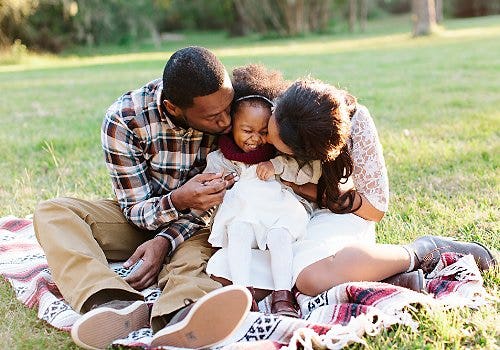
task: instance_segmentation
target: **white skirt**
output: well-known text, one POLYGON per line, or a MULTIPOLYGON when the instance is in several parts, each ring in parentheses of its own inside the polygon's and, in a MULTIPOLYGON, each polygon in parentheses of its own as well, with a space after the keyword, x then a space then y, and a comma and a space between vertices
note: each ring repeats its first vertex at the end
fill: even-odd
MULTIPOLYGON (((294 258, 293 263, 293 283, 295 284, 298 274, 306 267, 318 261, 331 256, 348 244, 358 242, 375 243, 375 223, 364 219, 354 214, 335 214, 325 209, 315 210, 308 224, 305 237, 293 243, 294 258)), ((270 266, 270 256, 268 251, 253 249, 251 261, 251 287, 274 290, 274 286, 270 266)), ((215 253, 208 262, 207 269, 208 274, 231 280, 227 256, 227 248, 222 248, 215 253)))
POLYGON ((265 250, 267 245, 267 236, 269 231, 276 228, 283 228, 287 230, 295 241, 305 236, 309 220, 309 216, 305 208, 293 194, 282 186, 280 182, 275 180, 263 181, 258 178, 256 172, 256 165, 252 165, 241 172, 239 181, 234 184, 233 188, 227 191, 222 202, 217 211, 211 229, 211 233, 208 240, 214 247, 227 247, 228 241, 228 226, 233 225, 238 226, 242 223, 250 224, 256 243, 254 247, 265 250))

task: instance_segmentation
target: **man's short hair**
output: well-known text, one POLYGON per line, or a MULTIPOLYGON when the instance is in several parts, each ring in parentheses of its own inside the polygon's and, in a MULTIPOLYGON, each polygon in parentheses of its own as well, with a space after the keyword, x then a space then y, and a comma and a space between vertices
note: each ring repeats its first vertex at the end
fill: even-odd
POLYGON ((191 46, 176 51, 170 58, 165 66, 163 74, 163 85, 162 100, 168 100, 179 108, 186 108, 192 106, 194 97, 209 95, 216 92, 220 89, 224 82, 226 72, 225 68, 218 58, 210 51, 206 48, 195 46, 191 46))

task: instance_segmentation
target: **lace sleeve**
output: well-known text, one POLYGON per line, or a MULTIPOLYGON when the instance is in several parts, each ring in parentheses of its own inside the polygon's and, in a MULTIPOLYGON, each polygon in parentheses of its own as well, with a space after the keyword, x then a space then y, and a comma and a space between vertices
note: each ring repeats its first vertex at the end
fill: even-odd
POLYGON ((359 104, 356 114, 352 117, 351 136, 352 143, 351 148, 351 155, 353 160, 354 166, 352 177, 355 188, 360 193, 377 209, 386 212, 388 208, 389 189, 387 171, 384 160, 382 148, 375 125, 367 108, 359 104))

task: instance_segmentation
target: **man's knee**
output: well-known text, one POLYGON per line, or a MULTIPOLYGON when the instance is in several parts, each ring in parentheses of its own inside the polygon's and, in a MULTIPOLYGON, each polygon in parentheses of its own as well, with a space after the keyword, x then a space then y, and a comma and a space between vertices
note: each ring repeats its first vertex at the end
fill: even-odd
POLYGON ((44 235, 46 231, 44 228, 48 223, 56 218, 60 220, 65 218, 63 217, 72 214, 72 210, 68 210, 72 205, 72 198, 56 198, 40 202, 36 207, 34 212, 33 221, 34 229, 37 239, 40 240, 40 237, 44 235))
POLYGON ((38 204, 35 209, 34 214, 34 220, 43 219, 47 213, 52 213, 55 211, 63 211, 69 208, 75 200, 71 198, 62 197, 60 198, 56 198, 43 201, 38 204))
POLYGON ((59 198, 55 198, 57 199, 51 199, 43 201, 38 203, 35 209, 33 219, 35 227, 37 226, 37 223, 39 223, 49 217, 51 217, 49 215, 59 208, 60 208, 62 203, 61 202, 59 198))

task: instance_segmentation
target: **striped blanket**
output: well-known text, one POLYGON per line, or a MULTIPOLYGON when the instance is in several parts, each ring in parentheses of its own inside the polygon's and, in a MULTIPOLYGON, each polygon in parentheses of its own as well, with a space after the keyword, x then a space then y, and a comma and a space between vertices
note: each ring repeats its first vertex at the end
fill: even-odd
MULTIPOLYGON (((315 297, 310 297, 300 294, 296 294, 303 318, 299 319, 275 316, 269 313, 269 300, 264 300, 258 304, 261 312, 251 312, 242 325, 231 337, 218 347, 228 348, 283 349, 307 349, 318 348, 339 349, 353 342, 364 343, 363 335, 375 336, 384 329, 396 324, 406 325, 417 331, 418 324, 411 316, 409 310, 416 305, 454 307, 477 307, 486 303, 488 296, 483 287, 483 280, 472 256, 463 256, 451 253, 444 253, 437 267, 426 279, 428 294, 417 293, 406 289, 378 282, 367 282, 347 283, 333 288, 315 297)), ((32 221, 11 217, 0 218, 0 273, 12 286, 18 299, 26 306, 38 309, 38 317, 52 326, 65 331, 70 331, 72 325, 81 316, 66 303, 52 279, 44 253, 35 238, 32 221)), ((147 328, 131 333, 126 339, 117 340, 115 344, 133 347, 149 348, 152 335, 151 329, 147 328)), ((152 303, 160 295, 160 290, 152 288, 143 291, 146 301, 152 303)), ((120 276, 125 276, 127 271, 119 263, 110 265, 120 276)))

